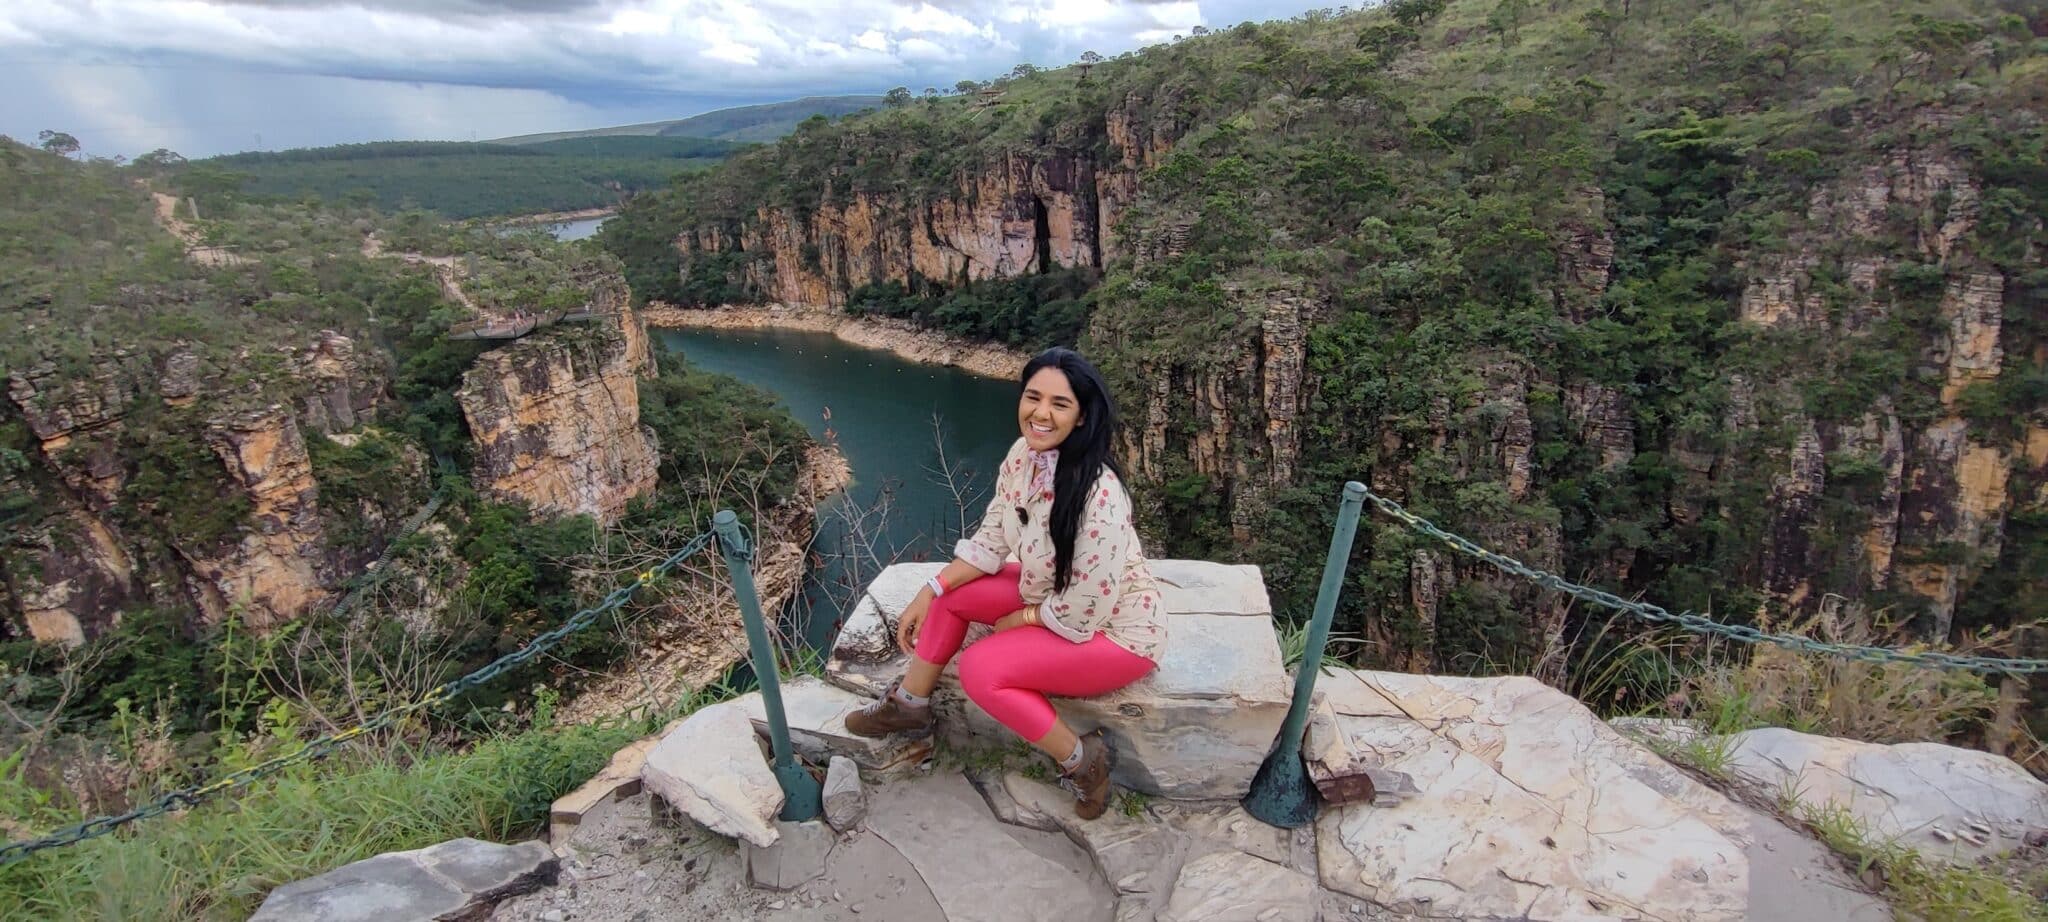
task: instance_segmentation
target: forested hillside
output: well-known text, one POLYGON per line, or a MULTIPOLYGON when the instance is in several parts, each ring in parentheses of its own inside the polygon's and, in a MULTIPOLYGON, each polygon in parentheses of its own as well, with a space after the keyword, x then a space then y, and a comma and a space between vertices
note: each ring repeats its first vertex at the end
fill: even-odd
MULTIPOLYGON (((1397 0, 1377 9, 1218 29, 1087 66, 1013 72, 973 98, 906 100, 870 116, 806 123, 788 138, 636 201, 603 230, 640 296, 696 304, 780 301, 910 316, 934 326, 1033 347, 1073 337, 1109 371, 1128 417, 1125 443, 1155 554, 1260 562, 1290 608, 1306 611, 1340 483, 1353 478, 1486 545, 1579 580, 1734 622, 1786 625, 1821 612, 1824 632, 1905 623, 1904 639, 1962 640, 1979 629, 2030 623, 2048 610, 2048 127, 2048 12, 2022 0, 1810 3, 1793 0, 1397 0)), ((1360 637, 1355 659, 1421 671, 1532 670, 1557 680, 1641 633, 1374 518, 1359 540, 1337 629, 1360 637)), ((1609 663, 1605 687, 1653 700, 1672 689, 1668 659, 1609 663)), ((1659 648, 1680 660, 1705 653, 1675 640, 1659 648)))
MULTIPOLYGON (((0 139, 0 234, 20 245, 0 250, 0 714, 0 800, 14 806, 6 820, 121 811, 135 797, 297 746, 301 739, 394 705, 519 646, 646 567, 643 556, 728 505, 750 518, 792 497, 807 434, 765 394, 654 356, 611 257, 534 232, 501 233, 449 225, 428 214, 227 200, 193 223, 187 203, 160 211, 140 170, 73 161, 0 139), (452 341, 448 328, 484 312, 560 310, 570 306, 596 315, 515 341, 452 341), (189 247, 166 228, 202 235, 208 247, 189 247)), ((435 748, 525 719, 496 706, 541 684, 570 693, 604 672, 651 625, 674 631, 689 621, 650 618, 695 584, 671 579, 606 623, 450 708, 433 710, 380 745, 435 748)))
POLYGON ((226 191, 236 196, 296 202, 311 199, 393 211, 420 207, 452 220, 612 207, 631 193, 662 188, 675 173, 712 166, 746 144, 689 137, 602 137, 519 145, 449 142, 383 142, 221 156, 183 164, 176 174, 177 183, 209 204, 226 191))

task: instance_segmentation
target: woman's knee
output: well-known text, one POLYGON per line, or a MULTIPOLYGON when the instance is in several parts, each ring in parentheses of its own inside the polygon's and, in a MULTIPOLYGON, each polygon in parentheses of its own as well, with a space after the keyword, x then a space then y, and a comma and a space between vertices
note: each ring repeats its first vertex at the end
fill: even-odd
POLYGON ((985 704, 997 687, 994 679, 997 671, 996 658, 989 655, 987 644, 978 644, 969 647, 958 656, 957 663, 962 691, 977 704, 985 704))

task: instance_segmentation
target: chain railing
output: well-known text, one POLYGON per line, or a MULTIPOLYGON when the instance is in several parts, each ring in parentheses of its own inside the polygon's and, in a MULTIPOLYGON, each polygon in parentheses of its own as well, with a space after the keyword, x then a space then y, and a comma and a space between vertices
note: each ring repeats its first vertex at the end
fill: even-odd
POLYGON ((707 531, 690 540, 670 556, 642 573, 632 582, 616 588, 597 605, 581 610, 557 627, 538 636, 521 648, 463 676, 435 687, 414 701, 391 709, 353 727, 309 741, 297 750, 221 777, 204 785, 167 792, 122 814, 96 817, 56 830, 44 836, 0 846, 0 867, 44 850, 61 847, 102 836, 126 825, 197 805, 223 793, 238 789, 299 763, 323 758, 350 741, 388 727, 413 713, 446 702, 511 670, 527 663, 606 614, 620 608, 640 590, 710 545, 717 536, 707 531))
POLYGON ((1653 623, 1671 624, 1694 633, 1721 637, 1744 644, 1766 643, 1791 650, 1869 662, 1902 663, 1921 667, 1965 670, 1986 673, 2031 674, 2048 673, 2048 660, 1991 657, 1834 643, 1794 634, 1770 633, 1748 625, 1722 623, 1692 612, 1673 613, 1657 605, 1624 599, 1608 592, 1569 581, 1483 547, 1403 508, 1400 504, 1365 489, 1365 498, 1381 511, 1425 535, 1511 574, 1593 604, 1630 614, 1653 623))

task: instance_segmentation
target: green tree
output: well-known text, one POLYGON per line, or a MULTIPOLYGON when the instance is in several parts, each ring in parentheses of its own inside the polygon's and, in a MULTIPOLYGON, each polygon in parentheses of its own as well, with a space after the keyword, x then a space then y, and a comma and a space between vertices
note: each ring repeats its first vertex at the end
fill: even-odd
POLYGON ((81 149, 81 145, 76 137, 68 133, 47 129, 39 132, 38 141, 43 150, 63 156, 69 157, 81 149))
POLYGON ((885 94, 884 99, 886 105, 892 108, 900 108, 909 104, 912 100, 912 93, 908 88, 899 86, 891 89, 885 94))

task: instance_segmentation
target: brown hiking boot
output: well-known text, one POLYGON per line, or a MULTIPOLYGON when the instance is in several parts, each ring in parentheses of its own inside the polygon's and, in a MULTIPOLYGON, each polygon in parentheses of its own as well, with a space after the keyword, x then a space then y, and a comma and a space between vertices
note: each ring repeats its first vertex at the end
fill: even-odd
POLYGON ((1073 771, 1063 774, 1059 784, 1077 798, 1076 815, 1085 820, 1095 819, 1105 812, 1110 791, 1111 752, 1109 742, 1100 728, 1080 737, 1083 750, 1081 763, 1073 771))
POLYGON ((848 731, 860 737, 876 738, 903 731, 929 732, 933 723, 933 712, 930 703, 918 706, 909 705, 898 698, 896 693, 901 685, 901 678, 887 688, 879 698, 862 708, 846 715, 845 722, 848 731))

